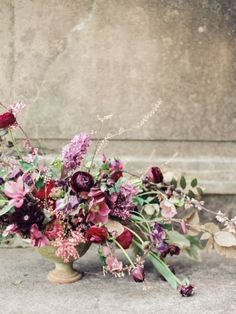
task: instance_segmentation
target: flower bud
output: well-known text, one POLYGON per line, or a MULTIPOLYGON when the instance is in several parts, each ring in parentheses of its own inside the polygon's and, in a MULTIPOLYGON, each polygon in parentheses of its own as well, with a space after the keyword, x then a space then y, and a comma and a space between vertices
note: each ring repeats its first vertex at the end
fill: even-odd
POLYGON ((132 270, 132 274, 131 272, 133 278, 135 282, 143 282, 145 278, 144 269, 143 267, 138 265, 139 266, 137 266, 132 270))

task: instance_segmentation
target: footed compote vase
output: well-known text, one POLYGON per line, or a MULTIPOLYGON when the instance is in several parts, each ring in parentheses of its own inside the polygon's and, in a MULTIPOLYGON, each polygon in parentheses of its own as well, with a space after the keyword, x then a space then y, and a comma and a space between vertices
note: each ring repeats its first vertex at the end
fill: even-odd
MULTIPOLYGON (((65 263, 60 257, 56 256, 55 251, 56 253, 56 248, 50 245, 48 245, 37 249, 39 252, 45 259, 49 260, 55 264, 55 269, 54 269, 48 273, 47 277, 50 282, 54 283, 63 284, 67 284, 75 282, 81 279, 83 275, 79 272, 73 269, 73 262, 74 260, 69 261, 71 262, 65 263)), ((90 246, 90 243, 82 243, 77 246, 77 250, 81 258, 85 253, 86 253, 90 246)))

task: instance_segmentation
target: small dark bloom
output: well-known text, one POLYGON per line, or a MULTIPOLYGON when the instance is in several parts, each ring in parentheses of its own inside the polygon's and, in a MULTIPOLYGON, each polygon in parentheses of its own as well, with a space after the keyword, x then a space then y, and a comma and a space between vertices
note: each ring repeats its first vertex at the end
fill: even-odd
POLYGON ((75 173, 74 173, 71 179, 71 187, 74 192, 78 193, 85 192, 89 192, 92 187, 93 187, 94 183, 93 177, 88 173, 87 172, 79 171, 75 173))
POLYGON ((12 141, 8 141, 6 145, 7 148, 12 148, 14 146, 12 141))
POLYGON ((107 238, 107 232, 106 228, 102 227, 92 226, 86 232, 86 237, 88 241, 95 243, 103 243, 107 238))
POLYGON ((149 180, 147 181, 155 183, 159 183, 163 182, 163 175, 159 167, 151 167, 148 171, 146 175, 146 180, 149 180))
POLYGON ((0 185, 3 185, 5 181, 4 180, 1 176, 0 178, 0 185))
POLYGON ((16 123, 16 119, 12 112, 8 111, 10 112, 5 112, 4 114, 0 115, 0 129, 4 129, 8 128, 16 123))
POLYGON ((194 286, 190 284, 184 284, 186 285, 182 285, 180 288, 180 294, 184 297, 188 297, 192 295, 193 294, 194 286))
POLYGON ((130 246, 132 242, 133 236, 131 232, 129 230, 125 229, 122 234, 119 235, 116 239, 116 240, 124 249, 128 249, 130 246))
POLYGON ((171 256, 175 255, 179 255, 180 253, 180 248, 177 246, 173 244, 171 245, 169 245, 169 253, 171 256))
POLYGON ((24 237, 29 237, 30 235, 30 230, 32 225, 36 224, 39 230, 41 230, 45 216, 41 208, 37 207, 36 203, 25 201, 22 206, 22 207, 16 209, 16 211, 9 217, 10 223, 12 223, 16 225, 18 230, 22 235, 24 237))
POLYGON ((133 278, 135 282, 143 282, 145 278, 144 269, 144 267, 139 265, 137 266, 133 269, 131 273, 133 278))
POLYGON ((155 222, 152 228, 151 237, 152 242, 155 244, 160 244, 163 240, 165 237, 165 233, 163 228, 161 224, 157 222, 155 222))

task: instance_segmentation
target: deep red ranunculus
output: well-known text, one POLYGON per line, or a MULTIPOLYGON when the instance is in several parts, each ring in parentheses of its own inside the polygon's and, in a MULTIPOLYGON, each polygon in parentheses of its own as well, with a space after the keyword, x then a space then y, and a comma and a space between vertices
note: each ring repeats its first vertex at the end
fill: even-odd
POLYGON ((73 191, 78 193, 83 192, 89 192, 93 185, 94 185, 94 181, 92 176, 89 173, 81 171, 77 171, 79 172, 74 173, 71 179, 71 187, 73 191))
POLYGON ((55 186, 55 182, 51 180, 52 181, 49 181, 39 190, 34 193, 35 197, 36 197, 41 200, 48 199, 50 196, 50 194, 52 190, 55 186))
POLYGON ((103 243, 107 238, 107 232, 106 228, 102 227, 92 226, 87 230, 86 235, 87 240, 94 243, 103 243))
POLYGON ((129 230, 125 229, 122 234, 119 235, 116 239, 116 240, 124 249, 128 249, 130 246, 132 242, 133 236, 131 232, 129 230))
POLYGON ((155 183, 159 183, 163 182, 163 175, 160 168, 158 167, 151 167, 148 171, 146 177, 149 181, 155 183))
POLYGON ((9 127, 15 124, 16 123, 16 119, 14 115, 9 111, 7 112, 3 113, 5 114, 0 115, 0 129, 4 129, 9 127))

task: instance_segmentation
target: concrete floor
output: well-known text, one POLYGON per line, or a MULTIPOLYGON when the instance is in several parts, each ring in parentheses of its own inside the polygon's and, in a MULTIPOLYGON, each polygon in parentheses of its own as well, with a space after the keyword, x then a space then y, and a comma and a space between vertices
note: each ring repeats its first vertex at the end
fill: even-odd
POLYGON ((74 266, 85 273, 84 278, 79 282, 69 285, 54 285, 49 283, 46 278, 47 272, 52 268, 52 264, 44 259, 33 249, 1 249, 0 251, 0 313, 5 314, 40 314, 55 313, 59 314, 70 313, 87 314, 114 313, 158 313, 163 314, 168 313, 195 314, 222 313, 226 314, 236 313, 236 261, 225 260, 214 254, 203 256, 203 263, 197 263, 181 257, 174 259, 175 269, 180 277, 187 275, 197 287, 196 294, 189 298, 183 298, 166 283, 161 280, 149 264, 146 271, 147 289, 143 289, 144 285, 136 283, 129 278, 117 279, 108 276, 104 277, 100 271, 100 265, 94 248, 74 266))

